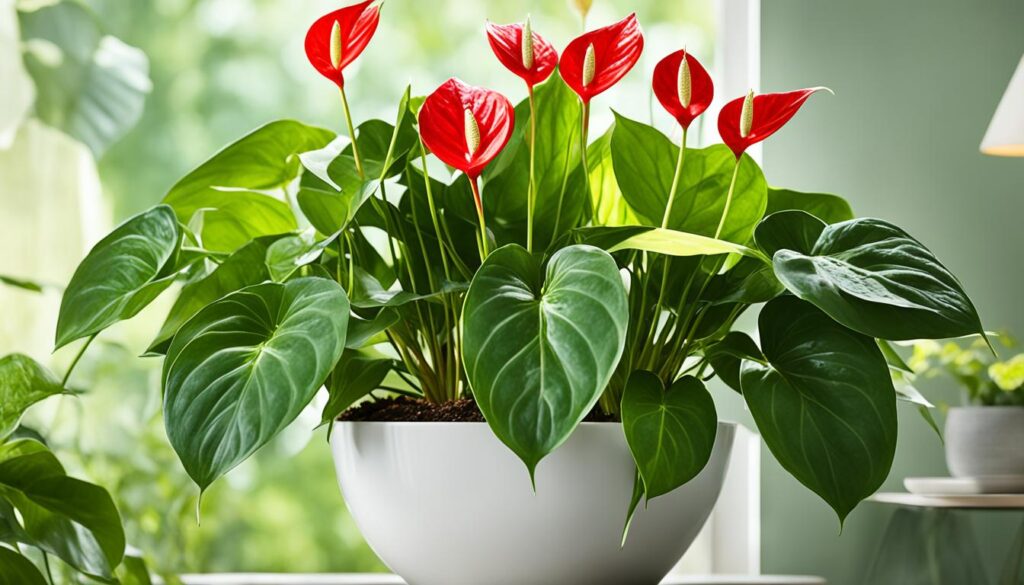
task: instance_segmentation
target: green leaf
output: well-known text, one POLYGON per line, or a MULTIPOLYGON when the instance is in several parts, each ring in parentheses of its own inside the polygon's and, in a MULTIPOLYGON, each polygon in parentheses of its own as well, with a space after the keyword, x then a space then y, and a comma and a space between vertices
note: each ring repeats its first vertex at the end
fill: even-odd
MULTIPOLYGON (((555 75, 535 89, 537 112, 536 126, 534 239, 535 247, 542 248, 579 223, 588 206, 580 148, 581 128, 581 109, 578 97, 559 76, 555 75)), ((527 230, 527 198, 529 179, 529 149, 528 130, 531 126, 529 103, 525 100, 516 107, 516 136, 505 149, 506 154, 494 163, 496 172, 487 173, 482 195, 488 226, 494 233, 499 244, 514 243, 525 245, 527 230)))
POLYGON ((11 287, 18 288, 32 292, 40 293, 45 291, 49 287, 43 284, 25 279, 8 276, 4 275, 0 275, 0 283, 11 287))
POLYGON ((254 240, 231 254, 215 269, 207 275, 199 279, 188 283, 183 287, 171 309, 168 316, 147 352, 152 353, 165 353, 171 340, 180 327, 199 311, 223 296, 246 287, 263 282, 270 278, 265 261, 268 248, 278 238, 272 235, 254 240))
POLYGON ((27 70, 33 79, 36 91, 35 114, 46 123, 60 129, 88 146, 97 158, 141 118, 146 95, 151 91, 148 60, 142 51, 104 33, 96 16, 79 2, 62 1, 32 11, 19 11, 22 39, 27 48, 24 59, 27 70), (41 48, 45 46, 59 50, 59 56, 41 48))
MULTIPOLYGON (((759 257, 756 251, 741 245, 724 240, 670 229, 654 228, 647 228, 612 246, 608 251, 613 252, 629 249, 634 250, 641 250, 682 257, 724 254, 738 254, 759 257)), ((635 228, 607 228, 612 229, 637 229, 635 228)))
POLYGON ((117 571, 119 580, 119 585, 152 585, 153 583, 149 570, 145 561, 141 555, 136 551, 130 549, 126 553, 123 562, 117 571))
POLYGON ((109 494, 102 488, 65 475, 60 465, 50 452, 34 441, 20 441, 13 451, 5 445, 5 453, 0 458, 0 494, 8 499, 19 511, 23 520, 25 533, 34 545, 58 557, 82 573, 103 579, 112 579, 114 567, 120 563, 125 547, 125 538, 120 517, 109 494))
POLYGON ((728 270, 713 277, 706 288, 702 297, 713 305, 742 304, 753 304, 767 302, 786 290, 776 277, 772 266, 758 258, 744 257, 728 270))
POLYGON ((128 220, 95 245, 76 270, 63 296, 57 324, 56 347, 60 348, 75 340, 95 334, 116 322, 133 317, 173 282, 175 258, 181 241, 179 226, 171 208, 161 204, 128 220))
POLYGON ((740 378, 740 368, 743 360, 750 360, 765 364, 766 359, 755 343, 747 334, 733 330, 727 334, 719 341, 709 346, 703 353, 719 378, 729 387, 737 392, 742 393, 740 378))
POLYGON ((265 125, 225 148, 176 183, 165 197, 164 202, 173 207, 182 223, 189 223, 197 212, 202 212, 203 227, 200 231, 205 248, 218 251, 231 251, 255 237, 290 232, 297 227, 288 205, 282 200, 263 193, 282 189, 297 177, 300 169, 298 154, 322 148, 336 136, 330 131, 305 125, 292 120, 282 120, 265 125))
POLYGON ((813 215, 803 211, 792 210, 775 213, 764 218, 758 225, 755 231, 755 240, 759 248, 770 257, 778 250, 785 249, 796 251, 805 254, 811 253, 817 241, 827 224, 813 215))
POLYGON ((765 216, 787 210, 800 210, 808 213, 829 224, 850 220, 854 218, 852 209, 847 201, 841 197, 829 194, 809 193, 804 193, 786 189, 769 188, 765 216))
POLYGON ((821 497, 836 511, 841 522, 860 501, 875 492, 888 475, 895 451, 897 432, 895 394, 884 357, 873 339, 850 330, 834 321, 812 304, 785 295, 769 302, 759 316, 760 345, 768 364, 743 360, 740 376, 743 396, 765 442, 781 465, 802 483, 821 497))
POLYGON ((45 579, 38 569, 27 559, 14 550, 0 547, 0 585, 48 585, 45 579))
POLYGON ((344 348, 349 306, 344 291, 336 282, 320 278, 299 278, 284 284, 266 283, 239 290, 207 306, 186 323, 175 336, 164 364, 164 416, 168 437, 189 475, 203 489, 265 444, 297 416, 324 382, 344 348))
POLYGON ((321 425, 332 423, 339 415, 379 386, 393 366, 394 361, 390 359, 369 357, 352 350, 346 350, 336 365, 328 386, 329 398, 323 410, 321 425))
POLYGON ((813 303, 843 325, 869 336, 892 340, 956 337, 983 332, 978 313, 959 282, 935 257, 929 250, 898 227, 878 219, 859 219, 826 226, 810 254, 781 249, 774 256, 775 273, 788 289, 801 298, 813 303))
POLYGON ((628 317, 626 291, 613 258, 595 247, 577 245, 563 248, 552 256, 545 271, 533 256, 515 244, 494 251, 483 264, 471 283, 463 308, 463 355, 466 373, 480 408, 495 434, 523 460, 532 475, 539 461, 565 441, 594 405, 607 384, 624 348, 628 317))
POLYGON ((314 155, 317 153, 305 153, 300 157, 307 171, 303 174, 296 199, 302 212, 313 226, 324 235, 333 234, 343 229, 356 215, 361 207, 381 187, 377 179, 363 180, 358 174, 354 160, 350 155, 339 155, 324 166, 314 155))
POLYGON ((11 354, 0 358, 0 442, 7 437, 17 428, 23 414, 31 406, 51 396, 63 393, 64 389, 57 378, 47 369, 31 358, 21 354, 11 354))
MULTIPOLYGON (((680 149, 656 129, 616 114, 616 120, 610 144, 615 175, 625 199, 646 225, 660 226, 666 207, 680 149)), ((714 236, 724 211, 730 183, 737 163, 734 155, 725 145, 717 145, 702 149, 688 147, 667 228, 707 236, 714 236)), ((740 161, 733 197, 720 237, 731 242, 746 243, 764 213, 767 197, 767 187, 763 174, 755 161, 746 155, 740 161)))
POLYGON ((611 149, 612 127, 603 135, 589 145, 587 152, 591 193, 591 206, 594 211, 593 224, 601 226, 615 226, 638 225, 640 221, 623 196, 615 176, 611 149))
POLYGON ((623 429, 630 449, 644 483, 644 491, 648 499, 671 492, 697 475, 709 461, 717 432, 717 415, 711 395, 700 380, 691 376, 681 377, 666 390, 660 378, 651 372, 639 370, 630 375, 622 397, 621 410, 623 429))
POLYGON ((346 340, 346 349, 359 349, 385 340, 380 339, 382 333, 401 319, 394 307, 384 307, 371 319, 367 320, 354 316, 350 316, 346 340))
POLYGON ((314 230, 312 228, 297 234, 281 238, 271 244, 267 249, 265 261, 267 269, 272 279, 277 282, 282 282, 286 280, 300 268, 317 260, 326 248, 334 242, 341 233, 337 232, 318 241, 314 230))

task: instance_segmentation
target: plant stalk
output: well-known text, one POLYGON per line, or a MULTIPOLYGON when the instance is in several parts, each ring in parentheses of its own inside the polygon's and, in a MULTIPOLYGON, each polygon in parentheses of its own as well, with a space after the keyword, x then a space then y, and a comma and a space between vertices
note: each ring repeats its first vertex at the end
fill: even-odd
POLYGON ((350 137, 355 165, 360 179, 365 180, 365 176, 360 155, 358 149, 355 132, 355 128, 352 119, 345 89, 341 85, 340 92, 344 114, 350 137))
POLYGON ((738 174, 738 170, 742 159, 737 159, 727 195, 725 204, 719 223, 715 232, 714 238, 717 239, 720 237, 729 213, 734 193, 734 190, 738 174))
POLYGON ((530 135, 529 148, 530 154, 529 173, 528 196, 527 251, 532 253, 533 249, 534 213, 536 196, 535 177, 535 166, 536 132, 537 127, 536 118, 536 111, 534 89, 532 85, 528 84, 528 95, 530 111, 530 135))
POLYGON ((489 255, 489 247, 487 234, 486 223, 480 192, 476 177, 469 177, 469 180, 474 198, 475 205, 480 226, 481 254, 481 262, 489 255))
POLYGON ((88 337, 73 359, 66 372, 61 382, 61 387, 65 389, 72 373, 87 349, 98 334, 94 334, 88 337))

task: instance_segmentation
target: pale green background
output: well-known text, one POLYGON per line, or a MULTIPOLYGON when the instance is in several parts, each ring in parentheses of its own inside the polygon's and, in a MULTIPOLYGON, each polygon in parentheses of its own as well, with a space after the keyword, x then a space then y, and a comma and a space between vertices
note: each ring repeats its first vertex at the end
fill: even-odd
MULTIPOLYGON (((963 282, 989 328, 1024 331, 1024 314, 1021 310, 1024 197, 1024 159, 1001 159, 980 155, 977 148, 999 99, 1024 50, 1024 3, 1020 0, 817 0, 765 0, 762 5, 763 91, 778 91, 818 85, 832 87, 836 96, 816 95, 791 124, 766 143, 764 161, 769 181, 790 187, 839 193, 850 200, 857 215, 882 217, 898 224, 929 246, 963 282)), ((763 486, 763 562, 765 572, 819 573, 835 584, 860 583, 892 511, 877 504, 864 504, 851 515, 841 537, 835 516, 814 496, 790 477, 765 453, 763 486)), ((900 443, 887 489, 899 489, 905 476, 945 474, 941 444, 910 408, 901 407, 900 443)), ((991 564, 1001 561, 1021 517, 981 513, 974 524, 993 580, 999 573, 991 564)), ((951 387, 929 381, 923 389, 934 399, 956 400, 951 387)))

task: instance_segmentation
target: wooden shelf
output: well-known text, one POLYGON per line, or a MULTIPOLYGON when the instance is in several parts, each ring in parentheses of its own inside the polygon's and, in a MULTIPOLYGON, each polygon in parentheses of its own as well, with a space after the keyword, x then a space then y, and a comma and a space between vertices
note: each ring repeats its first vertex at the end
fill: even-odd
POLYGON ((983 509, 992 510, 1024 510, 1024 494, 990 494, 968 495, 922 495, 899 492, 883 492, 870 497, 869 501, 886 504, 923 508, 983 509))

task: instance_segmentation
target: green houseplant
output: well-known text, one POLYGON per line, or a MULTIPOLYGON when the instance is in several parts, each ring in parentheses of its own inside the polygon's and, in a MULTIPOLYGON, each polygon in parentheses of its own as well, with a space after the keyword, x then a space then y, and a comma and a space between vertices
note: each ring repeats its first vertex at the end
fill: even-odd
MULTIPOLYGON (((945 375, 954 379, 962 389, 963 403, 948 409, 945 424, 945 450, 947 465, 953 476, 964 478, 995 478, 1005 483, 988 486, 983 489, 997 491, 1018 490, 1024 473, 1024 457, 1019 446, 1024 439, 1024 354, 1018 353, 1003 361, 979 339, 968 341, 956 340, 939 343, 929 340, 920 340, 913 343, 913 352, 907 364, 913 382, 945 375)), ((1001 345, 1012 352, 1017 350, 1017 342, 1009 335, 998 335, 1001 345)))
POLYGON ((541 461, 563 444, 592 411, 619 422, 636 469, 630 515, 641 501, 669 494, 698 475, 710 460, 719 428, 713 398, 703 383, 714 374, 742 394, 768 447, 786 469, 833 508, 841 520, 886 478, 896 446, 896 393, 881 342, 982 333, 979 316, 958 281, 919 241, 883 219, 856 219, 841 197, 772 188, 745 149, 775 133, 820 88, 741 97, 724 106, 717 122, 725 145, 688 147, 685 132, 712 102, 712 79, 694 57, 678 50, 656 68, 653 91, 683 129, 680 146, 649 125, 617 115, 612 127, 593 139, 589 125, 591 101, 628 72, 644 47, 636 16, 580 36, 559 55, 530 25, 488 26, 488 38, 499 61, 526 82, 527 98, 515 108, 501 95, 451 79, 426 98, 403 95, 393 120, 351 121, 343 71, 370 42, 381 11, 368 0, 317 19, 305 39, 311 64, 340 88, 348 137, 290 120, 269 123, 230 145, 176 183, 159 205, 123 223, 89 253, 67 287, 57 329, 57 347, 93 338, 111 324, 134 316, 174 283, 182 283, 176 302, 147 353, 164 356, 164 409, 168 438, 201 491, 258 449, 298 415, 323 385, 330 394, 322 418, 327 425, 355 404, 390 393, 436 405, 471 397, 496 437, 525 463, 531 479, 541 461), (740 314, 759 304, 760 343, 731 328, 740 314))

